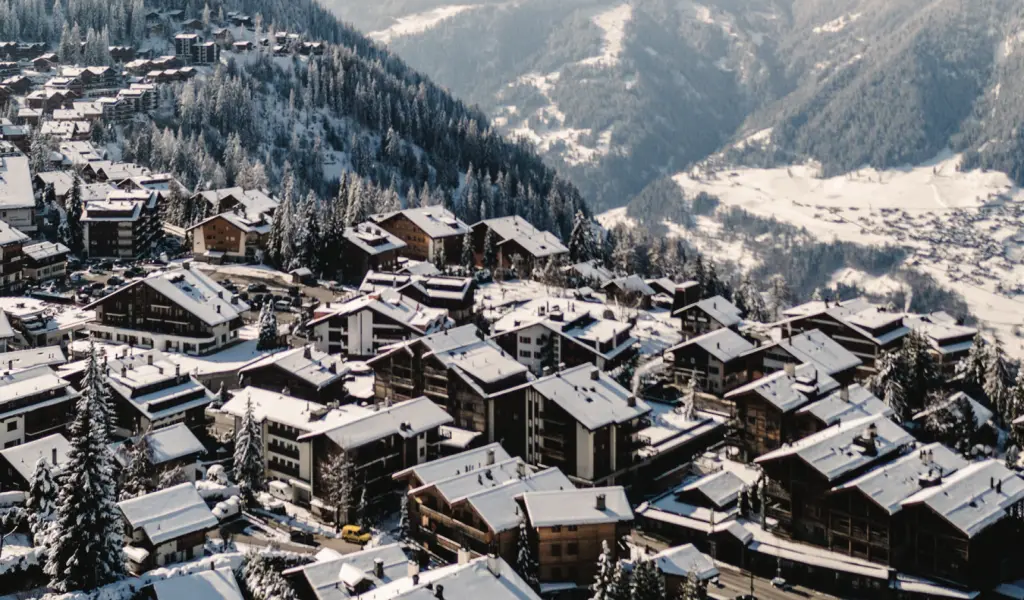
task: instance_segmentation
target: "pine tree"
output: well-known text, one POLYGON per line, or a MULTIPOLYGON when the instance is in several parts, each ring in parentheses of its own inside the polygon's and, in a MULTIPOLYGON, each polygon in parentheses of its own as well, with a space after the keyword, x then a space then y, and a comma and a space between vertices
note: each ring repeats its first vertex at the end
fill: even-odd
POLYGON ((357 522, 360 527, 367 529, 370 527, 371 523, 367 493, 367 488, 365 484, 360 486, 361 490, 357 507, 357 522))
POLYGON ((591 600, 615 600, 614 580, 615 560, 607 540, 602 540, 602 552, 597 561, 597 570, 594 581, 590 588, 592 593, 591 600))
POLYGON ((575 215, 568 246, 570 261, 574 264, 585 262, 597 257, 597 250, 593 234, 593 227, 591 221, 586 217, 582 211, 577 211, 575 215))
POLYGON ((695 409, 697 397, 697 384, 695 378, 691 377, 687 382, 678 410, 678 412, 685 421, 693 421, 695 417, 695 409))
POLYGON ((1007 389, 1011 383, 1010 370, 1003 351, 998 341, 988 347, 985 375, 983 385, 983 390, 994 410, 1002 417, 1004 413, 1008 394, 1007 389))
POLYGON ((271 557, 268 553, 251 550, 243 558, 242 565, 240 571, 239 583, 243 590, 249 592, 244 596, 256 600, 297 600, 298 596, 282 575, 281 570, 272 562, 271 557))
POLYGON ((262 490, 265 477, 262 453, 263 449, 262 434, 261 428, 254 415, 251 397, 247 397, 246 409, 238 429, 235 434, 234 469, 234 479, 245 496, 252 496, 256 492, 262 490))
POLYGON ((146 435, 141 435, 132 445, 129 452, 128 463, 123 474, 123 482, 119 496, 119 502, 141 496, 151 492, 153 475, 152 468, 152 452, 146 435))
POLYGON ((609 591, 609 598, 613 600, 629 600, 631 587, 631 573, 626 569, 623 561, 619 560, 615 562, 612 580, 612 585, 609 591))
POLYGON ((781 312, 792 304, 794 296, 792 291, 786 279, 780 274, 776 274, 771 277, 769 281, 769 297, 770 313, 774 321, 778 321, 781 317, 781 312))
MULTIPOLYGON (((113 458, 108 447, 107 427, 107 409, 103 404, 103 382, 97 377, 83 387, 70 430, 71 439, 67 459, 62 471, 51 549, 48 553, 45 571, 50 577, 50 589, 60 593, 76 590, 90 590, 117 580, 124 572, 122 552, 123 540, 120 521, 115 507, 116 481, 113 470, 113 458)), ((95 348, 91 348, 86 373, 97 373, 99 369, 95 348)))
POLYGON ((435 245, 433 259, 433 263, 436 268, 443 273, 447 271, 447 266, 446 245, 444 240, 436 240, 435 245))
MULTIPOLYGON (((1003 418, 1004 422, 1009 426, 1018 418, 1024 415, 1024 369, 1018 369, 1017 375, 1013 387, 1007 392, 1003 418)), ((1016 431, 1015 426, 1010 429, 1016 431)))
POLYGON ((267 301, 261 308, 258 320, 259 333, 258 333, 257 350, 269 350, 279 347, 278 328, 278 324, 276 315, 272 302, 267 301))
POLYGON ((989 359, 989 349, 983 337, 978 334, 974 340, 967 356, 960 360, 956 368, 957 374, 966 388, 975 391, 982 391, 989 359))
POLYGON ((940 442, 955 449, 965 455, 969 453, 973 445, 973 440, 976 429, 975 413, 971 404, 966 398, 961 397, 951 401, 943 392, 933 392, 930 396, 928 408, 930 412, 924 423, 924 429, 933 440, 940 442))
POLYGON ((83 208, 82 202, 81 183, 77 176, 73 176, 72 186, 69 195, 65 212, 65 218, 61 225, 61 241, 70 249, 73 254, 81 255, 83 251, 83 231, 81 223, 83 208))
POLYGON ((1018 468, 1018 463, 1020 459, 1020 451, 1017 445, 1011 445, 1006 451, 1004 459, 1005 465, 1008 469, 1015 470, 1018 468))
POLYGON ((876 361, 876 372, 868 381, 868 386, 875 395, 881 399, 893 411, 896 422, 901 422, 910 417, 904 382, 903 366, 899 351, 890 351, 882 354, 876 361))
POLYGON ((467 274, 472 274, 475 269, 475 255, 472 238, 472 232, 467 232, 463 237, 461 256, 461 264, 467 274))
POLYGON ((352 464, 345 452, 341 451, 330 456, 328 460, 323 462, 319 468, 320 490, 327 504, 334 508, 334 520, 336 531, 340 530, 343 520, 348 520, 354 488, 353 481, 352 464))
POLYGON ((54 475, 55 466, 51 466, 45 457, 41 457, 36 463, 32 476, 27 496, 26 508, 29 513, 29 523, 35 546, 49 547, 51 540, 50 536, 56 516, 57 486, 54 475))
POLYGON ((653 560, 647 559, 637 563, 634 569, 631 582, 629 596, 630 600, 666 600, 666 592, 664 578, 653 560))
POLYGON ((704 600, 705 595, 703 592, 703 588, 694 571, 689 571, 685 582, 680 587, 680 593, 679 600, 704 600))
POLYGON ((525 521, 521 521, 519 528, 519 533, 517 543, 517 550, 516 571, 531 588, 535 591, 539 591, 540 587, 539 578, 539 565, 535 555, 534 545, 532 537, 525 521))
POLYGON ((409 541, 410 537, 410 523, 408 509, 408 496, 404 494, 400 494, 400 510, 397 536, 399 541, 404 543, 409 541))
POLYGON ((498 265, 497 247, 495 242, 493 230, 488 226, 484 236, 483 259, 483 264, 484 268, 489 269, 492 273, 497 269, 498 265))

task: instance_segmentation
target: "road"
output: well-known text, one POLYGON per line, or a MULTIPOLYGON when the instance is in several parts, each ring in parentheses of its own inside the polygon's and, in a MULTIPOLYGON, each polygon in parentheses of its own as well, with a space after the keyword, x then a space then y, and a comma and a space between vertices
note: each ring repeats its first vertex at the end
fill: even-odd
MULTIPOLYGON (((732 600, 739 596, 743 596, 750 593, 750 575, 734 567, 720 563, 715 563, 720 572, 719 581, 720 586, 709 585, 708 591, 709 597, 724 600, 732 600)), ((829 595, 797 586, 790 587, 785 590, 773 587, 769 580, 754 576, 754 595, 759 600, 806 600, 811 598, 825 600, 835 598, 829 595)))

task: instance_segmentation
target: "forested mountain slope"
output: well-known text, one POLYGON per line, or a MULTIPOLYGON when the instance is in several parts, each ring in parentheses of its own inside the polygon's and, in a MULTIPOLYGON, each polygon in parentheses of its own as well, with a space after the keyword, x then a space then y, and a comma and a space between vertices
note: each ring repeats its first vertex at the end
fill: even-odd
POLYGON ((813 0, 630 0, 498 1, 404 0, 358 3, 329 0, 330 8, 407 57, 413 65, 490 113, 503 128, 532 140, 554 164, 562 165, 581 189, 603 207, 621 205, 658 176, 680 170, 756 132, 771 129, 772 134, 729 154, 730 160, 760 165, 819 160, 828 175, 868 165, 884 168, 925 161, 947 147, 968 153, 966 165, 981 165, 1007 171, 1018 181, 1024 180, 1024 153, 1016 131, 1022 118, 1020 86, 1024 72, 1024 6, 1012 0, 813 0))

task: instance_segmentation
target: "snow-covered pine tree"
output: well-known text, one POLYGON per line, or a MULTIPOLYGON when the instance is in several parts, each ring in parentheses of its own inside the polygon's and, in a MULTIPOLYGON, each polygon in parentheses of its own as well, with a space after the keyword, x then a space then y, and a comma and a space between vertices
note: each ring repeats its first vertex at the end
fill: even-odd
POLYGON ((884 401, 894 413, 895 420, 900 423, 911 417, 904 385, 904 365, 899 351, 889 351, 882 354, 876 361, 876 372, 868 381, 868 387, 875 395, 884 401))
POLYGON ((81 185, 80 179, 75 175, 72 179, 72 186, 68 196, 64 219, 59 233, 62 242, 70 249, 73 254, 81 255, 83 248, 83 233, 81 221, 83 211, 81 185))
POLYGON ((1020 451, 1017 445, 1011 445, 1006 451, 1004 459, 1005 465, 1008 469, 1017 470, 1020 457, 1020 451))
POLYGON ((400 495, 400 506, 397 536, 399 542, 408 542, 410 538, 410 523, 408 509, 408 497, 404 493, 400 495))
POLYGON ((680 587, 680 591, 679 600, 704 600, 705 595, 703 592, 702 586, 694 571, 689 571, 685 582, 680 587))
POLYGON ((327 461, 322 462, 319 469, 320 489, 328 505, 334 507, 334 519, 336 531, 340 530, 343 520, 347 520, 352 502, 352 496, 354 488, 353 482, 352 465, 345 452, 341 451, 330 456, 327 461))
POLYGON ((49 547, 51 542, 50 535, 56 516, 57 486, 53 471, 57 467, 51 466, 46 457, 41 457, 36 463, 32 476, 27 496, 26 507, 29 514, 29 523, 33 538, 33 545, 38 546, 49 547))
POLYGON ((691 377, 687 382, 679 407, 678 412, 686 421, 690 421, 694 420, 694 416, 697 397, 697 386, 695 378, 691 377))
POLYGON ((607 540, 602 540, 602 551, 597 562, 597 569, 594 581, 590 588, 591 592, 591 600, 615 600, 614 579, 615 563, 610 546, 607 540))
POLYGON ((666 600, 666 592, 664 579, 654 560, 645 559, 638 562, 634 568, 630 585, 629 600, 666 600))
POLYGON ((233 473, 235 481, 245 496, 250 496, 263 489, 265 475, 264 470, 262 433, 260 425, 255 418, 251 398, 247 396, 245 412, 235 436, 234 467, 233 473))
POLYGON ((973 390, 982 391, 989 360, 989 350, 988 345, 982 336, 977 335, 974 340, 967 356, 961 359, 957 365, 956 372, 965 387, 973 390))
POLYGON ((240 570, 236 573, 241 587, 249 593, 244 596, 256 600, 297 600, 298 596, 282 575, 279 569, 272 562, 270 553, 251 550, 244 556, 240 570))
POLYGON ((924 335, 916 331, 912 331, 904 338, 902 347, 898 352, 898 360, 901 364, 900 371, 903 377, 903 385, 907 393, 906 398, 910 410, 915 412, 921 410, 929 393, 942 387, 943 383, 940 366, 931 350, 930 345, 924 335))
POLYGON ((467 274, 472 274, 475 270, 475 255, 472 237, 472 232, 468 232, 463 236, 461 252, 461 265, 465 270, 467 274))
POLYGON ((278 324, 276 314, 271 302, 267 300, 261 308, 258 319, 258 331, 257 350, 267 350, 279 347, 278 330, 278 324))
POLYGON ((153 491, 152 486, 153 473, 152 468, 152 452, 146 435, 141 435, 137 440, 133 442, 129 451, 128 462, 122 477, 123 481, 119 495, 119 502, 141 496, 153 491))
POLYGON ((357 524, 363 528, 368 530, 371 525, 371 516, 369 513, 369 506, 367 494, 367 488, 365 484, 360 486, 360 493, 357 508, 357 524))
POLYGON ((781 318, 781 312, 792 304, 794 297, 792 290, 784 277, 780 274, 775 274, 769 280, 769 307, 772 320, 777 321, 781 318))
POLYGON ((446 245, 443 240, 438 241, 434 251, 433 259, 433 263, 436 268, 443 273, 447 271, 447 266, 446 245))
POLYGON ((495 242, 493 230, 488 226, 484 236, 483 257, 483 267, 492 271, 492 273, 497 269, 498 265, 497 247, 495 242))
POLYGON ((574 217, 572 230, 570 236, 568 247, 570 261, 574 264, 589 261, 597 256, 597 249, 593 233, 593 227, 591 221, 586 217, 582 211, 577 211, 574 217))
POLYGON ((630 600, 631 581, 632 575, 630 571, 626 569, 624 561, 616 560, 612 578, 612 585, 610 591, 609 598, 613 600, 630 600))
MULTIPOLYGON (((70 448, 61 474, 57 504, 57 516, 53 530, 52 543, 44 570, 50 577, 50 590, 62 593, 75 590, 89 590, 114 581, 123 575, 124 567, 122 554, 123 536, 115 505, 117 484, 113 470, 113 458, 109 449, 101 386, 97 378, 93 384, 85 385, 76 406, 75 417, 70 428, 70 448)), ((86 372, 97 373, 99 368, 95 349, 91 348, 86 372)))
POLYGON ((1010 368, 1000 344, 997 340, 988 346, 987 358, 983 386, 983 390, 994 410, 1002 417, 1005 412, 1005 406, 1011 381, 1010 368))
POLYGON ((534 545, 530 531, 525 520, 520 522, 517 544, 517 548, 516 571, 531 588, 535 591, 539 591, 540 587, 539 578, 539 565, 535 555, 534 545))

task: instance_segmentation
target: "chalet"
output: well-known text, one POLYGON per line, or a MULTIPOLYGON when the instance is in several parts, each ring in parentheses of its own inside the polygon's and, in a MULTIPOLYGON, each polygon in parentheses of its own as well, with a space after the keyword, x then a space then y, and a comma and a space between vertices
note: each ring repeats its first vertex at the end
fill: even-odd
POLYGON ((699 395, 691 409, 683 397, 674 400, 645 398, 652 410, 646 417, 648 424, 637 431, 637 438, 641 444, 636 465, 637 476, 633 478, 632 492, 644 494, 663 491, 666 478, 673 478, 679 471, 679 466, 688 462, 725 438, 728 428, 727 414, 696 408, 700 401, 699 395))
POLYGON ((233 212, 226 212, 214 215, 186 229, 192 236, 193 255, 199 260, 216 264, 227 262, 251 262, 259 260, 265 250, 271 227, 270 223, 262 215, 254 218, 233 212))
POLYGON ((134 47, 121 45, 122 46, 112 46, 108 47, 108 51, 110 52, 111 58, 115 63, 122 64, 128 63, 135 60, 135 51, 134 47))
POLYGON ((18 95, 25 95, 33 88, 32 80, 23 75, 14 75, 2 80, 2 84, 13 94, 18 95))
POLYGON ((653 298, 657 293, 655 289, 646 283, 643 279, 636 275, 628 275, 613 279, 603 284, 601 288, 610 300, 617 302, 626 306, 649 308, 653 305, 653 298))
POLYGON ((156 173, 133 176, 118 183, 118 188, 128 191, 149 191, 156 192, 163 201, 170 195, 172 188, 176 187, 180 190, 186 190, 185 186, 170 173, 156 173))
POLYGON ((667 350, 665 356, 671 365, 674 383, 682 390, 691 379, 695 380, 699 389, 713 394, 722 395, 747 382, 745 354, 755 348, 752 343, 732 330, 723 328, 689 339, 667 350))
POLYGON ((138 576, 151 569, 177 562, 190 560, 203 555, 207 534, 218 527, 218 522, 192 483, 183 483, 172 487, 118 503, 117 506, 128 532, 128 543, 124 548, 128 571, 138 576))
POLYGON ((57 433, 28 442, 0 450, 0 492, 13 491, 22 491, 27 492, 30 488, 36 465, 39 460, 47 461, 51 469, 58 468, 65 463, 70 446, 64 435, 57 433))
POLYGON ((613 379, 592 365, 581 365, 534 381, 525 390, 526 416, 524 420, 527 460, 532 464, 557 466, 573 480, 583 485, 612 484, 628 476, 638 465, 643 444, 638 433, 650 424, 647 418, 652 409, 647 403, 637 398, 613 379))
POLYGON ((446 310, 430 308, 412 300, 393 290, 384 290, 353 299, 340 305, 332 307, 329 303, 315 313, 314 318, 308 324, 317 349, 332 354, 344 353, 349 356, 366 357, 375 355, 383 347, 442 330, 451 324, 446 310))
MULTIPOLYGON (((651 299, 653 304, 660 307, 671 309, 675 309, 675 295, 677 288, 681 285, 666 277, 661 278, 651 279, 645 280, 645 284, 651 288, 655 293, 651 299)), ((688 302, 680 306, 685 306, 693 302, 688 302)))
POLYGON ((905 318, 904 323, 908 328, 923 335, 930 345, 932 354, 937 358, 944 376, 948 379, 955 377, 957 364, 968 355, 978 333, 977 328, 962 326, 952 317, 945 313, 940 312, 927 315, 912 315, 905 318))
POLYGON ((893 410, 869 390, 860 384, 853 384, 841 388, 816 401, 797 410, 795 415, 797 438, 802 438, 842 422, 869 416, 893 416, 893 410))
POLYGON ((616 277, 614 273, 600 265, 596 259, 588 262, 583 262, 565 267, 566 274, 573 280, 583 285, 592 285, 599 287, 610 281, 616 277))
POLYGON ((429 462, 395 473, 392 478, 408 485, 407 499, 410 522, 415 524, 412 536, 428 550, 453 558, 465 550, 474 556, 493 552, 502 557, 515 558, 519 527, 524 514, 516 500, 517 496, 532 491, 555 491, 574 488, 569 479, 556 468, 538 470, 526 464, 522 459, 510 457, 496 442, 481 448, 429 462))
POLYGON ((344 266, 343 273, 344 281, 353 283, 368 272, 383 270, 388 271, 393 270, 397 265, 398 253, 407 245, 402 240, 379 227, 370 223, 366 223, 345 228, 342 236, 345 243, 345 250, 343 254, 347 259, 344 266))
POLYGON ((440 206, 428 206, 374 215, 370 218, 384 229, 404 242, 406 246, 399 252, 404 256, 416 260, 434 261, 442 244, 449 263, 457 260, 461 252, 463 236, 472 231, 468 225, 455 217, 451 212, 440 206))
POLYGON ((233 46, 235 39, 230 29, 222 27, 216 27, 211 30, 211 33, 215 42, 222 48, 229 49, 233 46))
POLYGON ((227 566, 214 569, 175 576, 169 578, 155 581, 142 589, 137 597, 143 600, 175 600, 186 598, 193 600, 244 600, 232 569, 227 566))
POLYGON ((67 256, 71 251, 61 243, 45 242, 37 242, 23 247, 24 260, 23 267, 23 279, 37 282, 66 277, 67 256))
POLYGON ((21 72, 20 66, 17 62, 9 61, 0 61, 0 79, 5 79, 18 74, 21 72))
POLYGON ((248 40, 243 40, 241 41, 237 41, 233 43, 231 48, 234 52, 238 53, 249 52, 254 49, 254 45, 252 41, 248 40))
POLYGON ((261 190, 245 190, 240 187, 234 187, 197 192, 190 200, 194 203, 206 203, 209 208, 208 214, 218 214, 230 211, 241 211, 248 215, 263 215, 272 216, 279 205, 279 201, 261 190))
MULTIPOLYGON (((81 77, 71 76, 59 76, 52 78, 45 82, 44 86, 44 90, 49 91, 58 91, 66 101, 76 98, 81 98, 85 96, 85 84, 81 77)), ((48 111, 56 107, 37 106, 33 108, 42 108, 48 111)))
POLYGON ((68 382, 60 377, 49 366, 42 365, 12 372, 4 371, 0 375, 0 386, 3 390, 0 400, 0 447, 7 448, 63 431, 73 418, 73 408, 80 394, 73 389, 68 382))
POLYGON ((128 466, 133 446, 139 443, 145 443, 149 450, 149 472, 151 476, 151 484, 155 486, 158 482, 161 474, 174 470, 180 470, 189 481, 196 481, 198 461, 206 452, 206 448, 184 423, 178 423, 173 425, 149 431, 137 438, 130 438, 114 447, 114 456, 123 469, 128 466))
MULTIPOLYGON (((60 346, 50 346, 0 352, 0 370, 11 372, 42 366, 46 366, 55 369, 60 366, 67 363, 67 359, 60 346)), ((13 328, 8 327, 5 337, 9 335, 9 339, 13 339, 14 335, 13 328)))
POLYGON ((632 336, 633 324, 616 320, 613 312, 605 304, 551 297, 532 299, 502 317, 492 325, 492 337, 499 345, 538 375, 544 374, 545 369, 553 370, 561 364, 570 367, 593 363, 603 370, 611 370, 627 361, 636 351, 637 340, 632 336))
POLYGON ((786 310, 783 314, 784 320, 778 324, 788 330, 801 332, 817 329, 846 348, 863 362, 858 370, 858 376, 863 377, 873 373, 876 358, 883 352, 899 347, 910 329, 904 325, 902 313, 889 313, 859 298, 843 302, 834 303, 815 301, 786 310))
POLYGON ((722 328, 737 328, 742 321, 742 315, 740 309, 720 296, 714 296, 694 303, 673 311, 672 316, 680 319, 684 336, 696 336, 722 328))
MULTIPOLYGON (((29 237, 6 222, 0 220, 0 294, 8 295, 21 291, 25 285, 23 270, 24 262, 23 247, 29 241, 29 237)), ((0 205, 0 215, 6 214, 0 205)))
POLYGON ((127 62, 124 66, 124 70, 129 74, 137 76, 144 75, 152 70, 153 63, 149 60, 140 58, 127 62))
POLYGON ((520 403, 513 401, 510 407, 499 393, 526 384, 530 379, 528 369, 506 353, 494 341, 482 339, 484 335, 472 324, 408 341, 368 361, 376 374, 376 397, 387 400, 413 398, 425 395, 448 411, 457 427, 482 434, 487 442, 522 436, 522 432, 516 430, 515 415, 522 410, 520 403))
POLYGON ((692 544, 687 544, 680 546, 672 547, 657 553, 650 557, 664 578, 665 582, 665 588, 669 590, 682 589, 692 577, 705 592, 709 582, 718 576, 719 572, 713 559, 709 556, 702 553, 692 544))
POLYGON ((841 423, 793 443, 758 457, 755 462, 761 465, 768 479, 766 490, 766 516, 776 520, 780 529, 794 539, 821 546, 828 545, 828 514, 820 501, 830 489, 862 474, 904 452, 914 441, 913 437, 886 417, 870 416, 841 423))
POLYGON ((250 307, 200 271, 191 269, 186 262, 182 268, 154 274, 140 280, 134 281, 86 307, 96 311, 96 321, 89 324, 90 334, 98 339, 194 355, 206 354, 237 342, 239 329, 243 326, 242 313, 250 307))
POLYGON ((568 254, 568 248, 552 233, 539 230, 520 216, 509 216, 481 221, 472 226, 472 232, 476 264, 483 264, 486 238, 489 231, 492 237, 492 242, 498 266, 506 269, 514 266, 513 257, 520 257, 524 274, 532 272, 533 268, 541 261, 568 254))
MULTIPOLYGON (((437 458, 440 439, 439 427, 451 423, 451 416, 427 398, 422 397, 378 408, 364 408, 365 414, 328 428, 298 436, 298 442, 308 441, 312 443, 313 466, 312 507, 314 512, 330 520, 334 519, 334 508, 324 494, 322 476, 341 452, 352 466, 352 478, 364 490, 372 503, 387 502, 395 490, 393 474, 437 458)), ((340 515, 343 519, 353 515, 340 515)))
POLYGON ((116 357, 105 364, 106 380, 110 389, 115 418, 113 432, 122 437, 128 437, 182 422, 191 429, 198 430, 205 426, 204 409, 215 400, 215 395, 197 381, 188 372, 183 373, 179 365, 171 361, 159 350, 149 350, 143 352, 116 357))
POLYGON ((470 320, 475 313, 475 293, 478 285, 473 277, 387 273, 369 271, 365 275, 359 289, 363 294, 370 294, 392 288, 411 300, 432 308, 447 310, 450 317, 458 323, 464 323, 470 320))
MULTIPOLYGON (((9 156, 0 158, 0 221, 29 235, 37 231, 35 219, 35 202, 28 159, 26 156, 9 156)), ((20 249, 22 239, 19 233, 8 230, 0 233, 0 244, 11 246, 12 250, 16 245, 20 249)), ((9 281, 8 276, 15 273, 8 274, 6 267, 3 272, 5 283, 9 281)))
MULTIPOLYGON (((26 155, 30 153, 30 133, 33 127, 38 126, 42 116, 42 111, 26 108, 20 108, 17 114, 18 125, 0 121, 0 139, 18 149, 22 152, 12 156, 16 158, 22 157, 21 153, 26 155)), ((11 156, 7 151, 6 155, 11 156)))
POLYGON ((350 367, 340 355, 330 355, 308 345, 301 348, 290 349, 268 355, 240 369, 239 376, 243 385, 250 386, 276 391, 305 400, 324 404, 347 400, 346 380, 351 378, 350 367))
POLYGON ((825 373, 843 385, 851 384, 862 362, 857 356, 819 330, 810 330, 794 335, 789 335, 775 342, 760 346, 746 353, 745 357, 748 362, 748 379, 755 380, 761 377, 784 369, 786 364, 815 364, 825 373))
POLYGON ((16 334, 14 346, 22 349, 58 346, 79 337, 83 337, 86 326, 94 319, 95 315, 93 311, 71 306, 51 304, 37 299, 24 297, 0 297, 0 310, 4 311, 16 334))
POLYGON ((623 487, 597 487, 585 489, 566 488, 558 491, 528 491, 521 496, 529 527, 535 532, 540 582, 545 583, 574 583, 581 588, 594 580, 603 545, 607 544, 614 559, 624 558, 618 541, 630 533, 634 515, 623 487))
POLYGON ((83 241, 87 255, 91 258, 137 259, 150 253, 163 233, 160 224, 157 193, 145 191, 126 192, 122 191, 111 191, 104 200, 85 202, 81 221, 83 225, 83 241))
POLYGON ((353 598, 383 587, 419 572, 419 564, 407 557, 401 543, 395 543, 343 555, 333 553, 322 558, 318 553, 316 562, 284 570, 283 575, 290 582, 300 598, 341 600, 345 598, 353 598))

